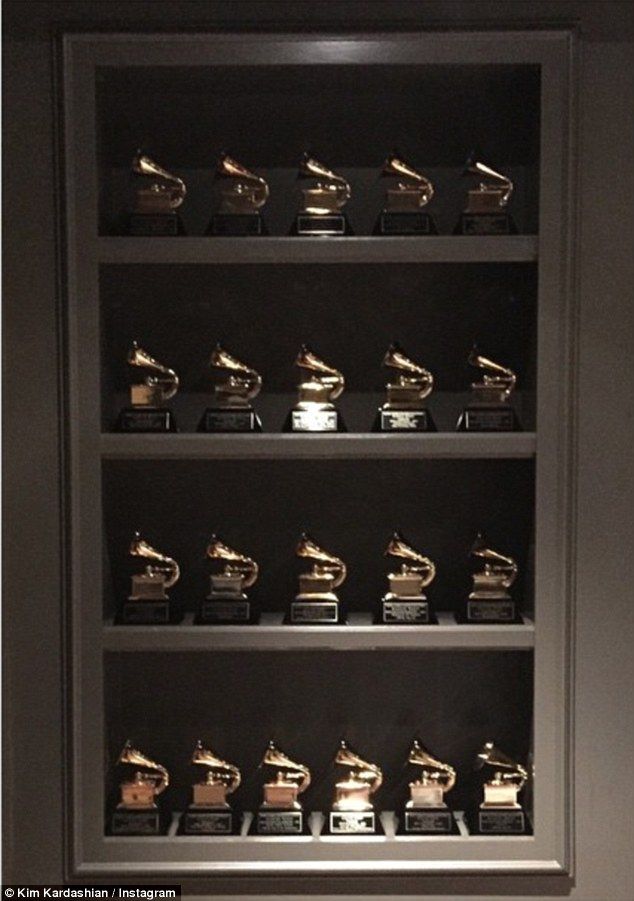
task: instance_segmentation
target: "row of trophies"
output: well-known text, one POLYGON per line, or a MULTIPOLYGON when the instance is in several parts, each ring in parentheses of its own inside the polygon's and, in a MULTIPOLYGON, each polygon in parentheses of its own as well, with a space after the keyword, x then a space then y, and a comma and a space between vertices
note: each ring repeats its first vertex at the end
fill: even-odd
MULTIPOLYGON (((258 616, 246 592, 257 582, 259 567, 255 560, 233 549, 214 535, 207 548, 206 557, 213 562, 209 593, 200 605, 196 621, 202 624, 257 624, 258 616)), ((433 605, 424 592, 437 576, 435 563, 407 542, 399 532, 394 532, 384 554, 401 564, 397 570, 388 574, 388 590, 381 600, 376 623, 404 625, 433 624, 437 622, 433 605)), ((296 557, 310 561, 311 569, 299 575, 299 589, 285 620, 290 625, 337 625, 345 622, 337 590, 347 578, 347 567, 343 560, 327 551, 304 532, 296 548, 296 557)), ((137 532, 129 548, 129 555, 143 564, 143 570, 131 576, 131 593, 124 602, 119 620, 123 624, 165 624, 170 622, 170 603, 167 591, 180 579, 180 567, 174 559, 161 553, 149 544, 137 532)), ((515 602, 508 592, 518 576, 518 567, 515 560, 487 546, 479 534, 471 549, 471 556, 479 565, 478 571, 472 573, 473 587, 466 603, 465 622, 475 624, 508 624, 520 621, 515 602)))
MULTIPOLYGON (((264 179, 224 153, 217 162, 215 175, 221 184, 218 208, 211 218, 206 234, 216 236, 259 236, 269 234, 261 212, 269 197, 269 186, 264 179)), ((138 236, 166 236, 184 234, 185 230, 177 210, 184 202, 187 191, 183 180, 169 172, 139 150, 132 160, 131 171, 138 186, 129 225, 130 234, 138 236)), ((397 153, 390 153, 383 166, 381 176, 391 179, 392 186, 387 189, 384 207, 378 217, 374 231, 375 235, 437 235, 436 223, 426 208, 434 196, 434 185, 424 174, 404 161, 397 153)), ((310 180, 312 185, 301 190, 301 205, 290 230, 291 235, 329 237, 352 235, 352 230, 344 209, 352 195, 351 186, 345 179, 308 154, 304 154, 299 165, 298 178, 310 180)), ((507 235, 517 231, 507 208, 513 192, 513 182, 507 177, 471 157, 462 174, 476 176, 482 180, 475 189, 469 190, 466 206, 453 233, 464 235, 507 235)))
MULTIPOLYGON (((477 755, 476 766, 487 770, 481 802, 467 812, 470 832, 482 835, 522 835, 530 831, 530 824, 518 797, 528 778, 528 770, 487 741, 477 755)), ((409 797, 403 804, 398 831, 407 835, 449 835, 458 833, 455 815, 444 799, 456 784, 456 770, 449 764, 436 759, 418 740, 414 740, 405 763, 418 769, 418 777, 409 783, 409 797)), ((250 835, 310 835, 307 817, 299 798, 311 784, 311 773, 307 766, 293 761, 271 740, 260 764, 270 774, 263 785, 263 801, 250 825, 250 835)), ((193 783, 191 803, 179 822, 183 834, 216 836, 241 834, 241 818, 226 799, 242 784, 239 768, 223 760, 198 741, 190 761, 205 773, 201 781, 193 783)), ((147 757, 126 742, 117 763, 127 771, 125 781, 120 783, 120 799, 110 818, 110 831, 116 835, 155 835, 165 831, 165 821, 155 799, 169 786, 169 774, 166 768, 147 757)), ((326 819, 326 832, 331 835, 374 835, 383 833, 372 799, 383 783, 383 773, 378 765, 366 761, 353 751, 346 741, 341 741, 333 763, 342 768, 344 775, 335 782, 334 801, 326 819)))
MULTIPOLYGON (((259 373, 217 345, 212 353, 209 364, 213 381, 214 404, 205 410, 199 425, 201 432, 258 432, 262 430, 261 422, 251 403, 261 390, 262 379, 259 373)), ((425 367, 409 358, 398 344, 391 344, 382 362, 393 374, 386 386, 386 401, 376 413, 373 429, 382 432, 436 432, 434 420, 425 402, 433 390, 434 377, 425 367)), ((127 357, 130 375, 130 406, 120 412, 117 429, 124 432, 172 432, 177 430, 173 411, 165 405, 178 391, 179 379, 174 370, 160 363, 135 342, 127 357)), ((298 401, 289 413, 285 425, 285 431, 305 433, 346 431, 345 423, 334 402, 342 395, 345 387, 344 374, 318 357, 308 346, 302 346, 295 363, 303 375, 298 387, 298 401)), ((474 347, 468 356, 468 363, 482 372, 482 379, 471 384, 471 402, 460 414, 456 427, 459 431, 478 432, 516 431, 520 429, 519 420, 509 401, 516 385, 516 375, 512 370, 484 356, 474 347)))

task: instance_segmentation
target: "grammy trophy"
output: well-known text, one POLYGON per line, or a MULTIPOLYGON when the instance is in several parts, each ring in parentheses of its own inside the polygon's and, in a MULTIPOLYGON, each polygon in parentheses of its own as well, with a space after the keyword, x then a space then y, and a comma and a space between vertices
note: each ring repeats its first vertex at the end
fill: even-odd
POLYGON ((204 774, 202 780, 194 783, 192 789, 192 800, 184 816, 183 833, 190 835, 227 835, 236 834, 240 825, 226 797, 235 792, 242 782, 239 768, 219 758, 198 740, 194 749, 191 760, 192 765, 201 768, 204 774))
POLYGON ((164 404, 176 395, 179 387, 179 378, 173 370, 157 361, 134 341, 127 357, 127 363, 130 375, 130 406, 125 408, 120 412, 117 423, 118 430, 124 432, 173 432, 177 430, 173 411, 164 404))
POLYGON ((335 835, 377 834, 383 831, 371 799, 383 782, 382 770, 375 764, 365 761, 352 750, 346 741, 342 739, 334 760, 335 765, 344 768, 346 775, 335 784, 335 798, 329 814, 327 826, 329 833, 335 835))
POLYGON ((177 210, 182 204, 187 193, 185 183, 179 178, 160 166, 152 159, 139 149, 131 162, 131 173, 137 185, 134 207, 129 220, 129 234, 133 236, 172 236, 184 234, 184 228, 177 210))
POLYGON ((383 366, 391 371, 391 377, 386 386, 387 400, 378 411, 377 426, 380 432, 420 432, 437 431, 431 415, 424 402, 432 392, 434 382, 432 374, 424 367, 410 359, 397 343, 392 343, 388 349, 383 360, 383 366))
POLYGON ((384 624, 413 625, 436 623, 436 619, 430 604, 423 590, 432 583, 436 575, 436 568, 433 562, 410 545, 397 530, 392 536, 385 551, 385 556, 402 561, 399 571, 388 573, 389 592, 382 598, 380 622, 384 624))
POLYGON ((408 765, 419 768, 419 776, 409 784, 410 797, 405 806, 403 816, 403 833, 408 834, 451 834, 456 831, 453 815, 444 800, 445 796, 454 787, 456 780, 456 772, 453 767, 435 758, 431 754, 418 740, 414 740, 407 759, 408 765))
POLYGON ((265 179, 249 170, 227 154, 223 152, 217 162, 215 174, 216 181, 219 186, 219 203, 217 211, 212 216, 207 233, 216 236, 232 237, 265 235, 268 233, 260 211, 264 206, 269 196, 269 188, 265 179))
POLYGON ((468 406, 462 411, 457 424, 457 431, 484 432, 516 431, 521 428, 516 414, 509 401, 517 382, 516 374, 510 368, 503 366, 480 354, 474 345, 467 360, 469 365, 483 371, 482 380, 471 384, 472 397, 468 406))
POLYGON ((216 433, 259 432, 263 429, 260 420, 253 408, 251 401, 261 392, 262 380, 258 372, 227 352, 221 345, 217 344, 210 357, 209 365, 213 380, 214 404, 206 409, 199 426, 199 431, 216 433))
POLYGON ((525 767, 511 759, 491 742, 486 742, 477 756, 476 769, 485 768, 486 776, 483 787, 483 799, 471 824, 472 829, 476 834, 489 835, 525 834, 530 831, 530 826, 525 812, 517 797, 528 780, 528 772, 525 767))
POLYGON ((431 182, 423 173, 409 165, 395 152, 388 156, 381 172, 381 178, 390 178, 392 186, 387 189, 384 209, 379 216, 374 233, 380 235, 429 235, 438 234, 433 218, 425 209, 434 196, 434 188, 431 182))
POLYGON ((156 800, 169 785, 169 774, 166 768, 152 760, 136 749, 127 740, 117 760, 117 766, 124 768, 125 776, 119 787, 120 799, 111 816, 111 834, 116 835, 132 835, 147 836, 160 834, 163 830, 162 823, 163 819, 156 800))
POLYGON ((466 207, 460 218, 455 230, 455 234, 468 235, 507 235, 516 233, 516 229, 507 207, 513 192, 513 182, 507 177, 471 157, 467 162, 462 176, 478 176, 481 180, 477 188, 468 191, 468 198, 466 207))
POLYGON ((288 622, 293 625, 331 625, 340 624, 343 620, 340 609, 340 602, 335 590, 343 584, 347 575, 347 568, 342 560, 323 549, 307 534, 303 532, 296 548, 296 557, 312 560, 312 569, 299 575, 299 591, 291 605, 288 622))
POLYGON ((216 571, 210 574, 210 592, 202 603, 199 614, 199 622, 203 624, 245 624, 255 622, 257 618, 253 614, 251 602, 245 591, 254 585, 257 580, 259 572, 258 564, 251 558, 233 549, 220 540, 217 535, 212 535, 205 556, 214 563, 216 571))
POLYGON ((263 801, 257 813, 254 831, 261 835, 282 835, 307 834, 309 830, 304 811, 298 797, 310 786, 311 774, 307 767, 292 760, 278 748, 274 741, 270 741, 261 763, 270 775, 269 781, 265 782, 263 788, 263 801))
POLYGON ((170 608, 167 590, 175 585, 180 577, 180 567, 174 559, 159 552, 144 540, 137 531, 129 547, 129 556, 136 560, 140 559, 146 565, 142 571, 131 576, 131 591, 122 608, 121 623, 128 625, 154 625, 167 624, 170 620, 170 608))

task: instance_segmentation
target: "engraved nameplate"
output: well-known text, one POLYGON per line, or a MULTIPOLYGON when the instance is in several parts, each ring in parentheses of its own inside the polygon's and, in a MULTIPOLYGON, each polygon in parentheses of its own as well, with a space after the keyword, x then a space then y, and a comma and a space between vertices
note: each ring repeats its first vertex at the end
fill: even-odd
POLYGON ((516 619, 515 612, 515 605, 514 601, 509 599, 489 600, 477 600, 469 600, 467 604, 467 620, 470 622, 512 622, 516 619))
POLYGON ((233 831, 233 815, 231 811, 218 811, 190 808, 185 815, 184 833, 192 835, 231 835, 233 831))
POLYGON ((160 819, 158 810, 130 810, 120 809, 113 812, 111 825, 112 835, 156 835, 160 834, 160 819))
POLYGON ((249 622, 250 618, 250 602, 245 600, 237 600, 233 601, 225 600, 204 600, 201 605, 200 618, 201 622, 209 624, 213 624, 249 622))
POLYGON ((169 601, 140 601, 136 602, 132 601, 128 601, 124 603, 122 613, 122 623, 129 625, 146 625, 165 624, 169 623, 169 601))
POLYGON ((293 624, 321 624, 338 623, 339 619, 339 606, 337 602, 323 601, 295 601, 291 603, 290 616, 290 622, 293 624))
POLYGON ((346 232, 346 221, 344 216, 340 214, 326 215, 310 215, 298 214, 296 221, 296 231, 298 235, 307 236, 343 236, 346 232))
POLYGON ((303 830, 303 811, 259 811, 257 817, 257 834, 282 835, 302 834, 303 830))
POLYGON ((129 408, 123 410, 119 416, 118 425, 119 432, 150 433, 154 432, 159 433, 175 431, 175 425, 173 415, 169 409, 151 408, 129 408))
POLYGON ((523 834, 525 831, 525 816, 523 810, 513 810, 493 809, 491 810, 480 810, 478 816, 478 825, 480 833, 485 834, 523 834))
POLYGON ((512 408, 484 408, 480 409, 474 408, 467 408, 464 413, 464 429, 467 431, 479 432, 486 431, 514 431, 516 423, 514 412, 512 408))
POLYGON ((410 411, 380 410, 380 430, 385 432, 400 431, 418 431, 423 432, 429 430, 429 419, 427 409, 410 411))
POLYGON ((132 236, 175 236, 179 234, 179 225, 177 214, 173 213, 153 214, 134 213, 130 215, 129 224, 129 234, 132 236))
POLYGON ((512 233, 511 220, 509 214, 501 214, 462 214, 460 222, 460 230, 463 235, 508 235, 512 233))
POLYGON ((367 812, 331 811, 329 815, 329 827, 330 833, 335 835, 358 834, 374 834, 376 830, 375 812, 371 811, 367 812))
POLYGON ((405 810, 404 829, 406 833, 421 833, 444 834, 451 834, 452 830, 452 816, 450 810, 427 809, 429 810, 417 809, 405 810))
POLYGON ((231 237, 250 236, 258 236, 263 234, 263 221, 261 217, 258 213, 244 214, 217 213, 212 217, 209 229, 209 233, 214 236, 227 236, 231 237))
POLYGON ((303 411, 293 410, 291 418, 291 428, 293 432, 336 432, 338 429, 338 414, 336 410, 326 411, 303 411))
POLYGON ((251 432, 258 431, 258 423, 254 411, 250 410, 242 410, 220 409, 209 408, 205 411, 200 427, 201 431, 209 433, 216 433, 251 432))
POLYGON ((425 213, 415 212, 383 212, 380 217, 380 232, 384 235, 424 235, 435 234, 436 230, 430 215, 425 213))
POLYGON ((429 601, 408 601, 382 600, 382 621, 386 624, 428 624, 430 621, 429 601))

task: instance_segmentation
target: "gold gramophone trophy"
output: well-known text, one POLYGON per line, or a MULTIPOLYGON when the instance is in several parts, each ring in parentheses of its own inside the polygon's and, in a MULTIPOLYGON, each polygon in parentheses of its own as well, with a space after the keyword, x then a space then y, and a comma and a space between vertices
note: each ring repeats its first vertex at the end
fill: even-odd
POLYGON ((129 219, 129 234, 135 236, 173 236, 185 233, 181 218, 176 211, 182 204, 187 193, 184 181, 167 171, 139 149, 131 162, 131 171, 134 179, 137 184, 134 207, 129 219))
POLYGON ((309 834, 307 819, 298 797, 310 786, 311 776, 309 769, 302 764, 294 762, 281 751, 274 742, 270 741, 264 755, 260 766, 265 768, 272 778, 263 784, 263 801, 258 811, 252 829, 255 834, 267 835, 309 834))
POLYGON ((468 598, 466 620, 470 623, 499 624, 513 623, 518 620, 516 605, 509 592, 517 577, 518 567, 514 559, 487 547, 482 535, 478 534, 470 552, 471 557, 484 565, 483 570, 472 573, 473 589, 468 598))
POLYGON ((421 744, 418 740, 414 740, 407 759, 409 765, 420 768, 420 776, 409 784, 410 796, 404 807, 403 826, 403 834, 453 834, 456 830, 453 815, 443 798, 454 787, 456 780, 456 772, 453 767, 433 757, 421 744))
POLYGON ((286 429, 295 432, 334 432, 346 430, 342 417, 333 402, 341 396, 345 387, 345 380, 342 373, 324 362, 307 346, 303 345, 296 359, 295 364, 303 374, 298 389, 298 402, 291 411, 287 420, 286 429))
POLYGON ((147 757, 141 752, 132 747, 131 743, 127 740, 117 760, 117 766, 125 767, 126 777, 119 787, 120 799, 111 817, 111 831, 113 835, 157 835, 164 831, 161 814, 156 799, 169 786, 169 774, 166 768, 147 757))
POLYGON ((430 412, 424 403, 433 390, 433 376, 426 368, 410 359, 397 343, 392 343, 388 349, 383 360, 383 366, 391 371, 391 377, 386 386, 387 400, 379 409, 377 421, 378 430, 382 432, 422 432, 437 431, 430 412))
POLYGON ((202 768, 204 775, 201 781, 194 783, 192 789, 192 801, 184 815, 183 832, 189 835, 229 835, 238 833, 240 825, 227 797, 235 792, 241 782, 241 775, 238 768, 216 756, 214 752, 203 746, 202 741, 197 741, 191 760, 192 765, 202 768))
POLYGON ((305 153, 300 162, 298 173, 298 180, 313 179, 313 186, 301 190, 302 204, 291 229, 291 235, 310 236, 341 236, 354 234, 343 209, 351 197, 351 187, 345 179, 305 153))
POLYGON ((199 622, 203 624, 248 624, 256 621, 246 590, 256 583, 259 572, 259 566, 253 559, 234 550, 220 540, 216 535, 212 535, 205 556, 214 563, 216 571, 210 575, 210 591, 200 608, 199 622))
POLYGON ((266 181, 223 152, 217 162, 215 177, 218 187, 219 202, 218 208, 211 219, 207 233, 211 235, 224 237, 257 236, 268 234, 265 224, 260 211, 269 197, 269 188, 266 181))
POLYGON ((489 777, 483 786, 483 800, 480 804, 471 827, 476 833, 486 835, 526 834, 530 830, 525 812, 518 800, 518 796, 528 779, 528 772, 525 767, 514 761, 501 751, 491 742, 486 742, 477 756, 476 765, 477 770, 485 767, 489 777))
POLYGON ((177 431, 174 415, 171 409, 165 406, 165 402, 173 398, 177 393, 179 386, 179 379, 174 370, 161 364, 134 341, 127 357, 131 381, 130 388, 130 406, 122 409, 117 422, 117 430, 124 432, 173 432, 177 431))
POLYGON ((212 353, 209 364, 213 376, 214 404, 205 410, 198 431, 215 433, 262 432, 261 422, 254 410, 251 402, 260 392, 262 385, 262 378, 256 371, 228 353, 221 345, 217 344, 212 353))
POLYGON ((384 209, 379 216, 375 229, 375 235, 435 235, 437 231, 433 217, 424 209, 434 196, 434 187, 430 180, 420 172, 401 159, 397 153, 391 153, 386 160, 381 171, 381 177, 391 179, 393 185, 387 189, 384 209))
POLYGON ((515 411, 509 402, 516 385, 517 378, 513 370, 497 363, 479 353, 475 345, 468 356, 468 364, 483 371, 482 380, 471 384, 471 400, 458 419, 457 427, 458 431, 488 432, 516 431, 521 428, 515 411))
POLYGON ((324 550, 308 534, 302 533, 296 549, 296 557, 312 561, 312 569, 299 575, 299 591, 291 605, 288 623, 295 625, 335 625, 343 622, 339 599, 335 590, 342 585, 347 575, 346 565, 341 559, 324 550))
POLYGON ((155 625, 170 623, 170 604, 167 591, 177 583, 180 577, 180 567, 174 559, 159 552, 144 540, 137 531, 129 547, 129 555, 134 559, 138 558, 146 565, 142 572, 131 575, 131 592, 123 605, 121 623, 129 625, 155 625))
POLYGON ((454 233, 464 235, 507 235, 516 233, 516 229, 507 207, 513 192, 513 182, 507 177, 482 163, 470 158, 467 163, 462 176, 478 176, 481 180, 477 188, 468 191, 468 198, 465 211, 461 215, 454 233))
POLYGON ((382 599, 380 622, 384 624, 413 625, 436 623, 436 619, 429 601, 424 593, 424 589, 432 583, 436 574, 436 568, 433 562, 410 545, 398 531, 392 535, 384 555, 402 561, 399 571, 388 573, 389 591, 382 599))
POLYGON ((335 798, 328 819, 328 832, 333 835, 370 834, 380 834, 382 830, 380 820, 377 816, 371 798, 383 783, 383 773, 377 765, 364 760, 351 750, 346 741, 342 740, 334 760, 335 765, 345 768, 346 776, 335 784, 335 798))

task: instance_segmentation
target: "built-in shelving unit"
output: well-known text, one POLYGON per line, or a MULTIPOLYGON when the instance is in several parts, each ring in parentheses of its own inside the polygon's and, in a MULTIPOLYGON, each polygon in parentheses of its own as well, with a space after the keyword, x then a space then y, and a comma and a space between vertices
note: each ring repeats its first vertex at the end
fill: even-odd
POLYGON ((71 522, 70 666, 73 676, 68 824, 73 874, 84 876, 187 876, 213 888, 216 877, 281 873, 325 881, 329 874, 494 873, 565 872, 569 865, 567 674, 569 631, 569 379, 572 336, 568 277, 571 37, 567 32, 322 35, 231 34, 69 35, 64 43, 71 522), (188 837, 177 834, 178 815, 189 800, 191 742, 209 734, 218 752, 244 772, 238 805, 253 812, 260 796, 259 757, 271 735, 317 772, 305 809, 325 812, 332 795, 329 761, 342 732, 385 770, 385 784, 377 803, 387 834, 377 837, 188 837), (492 739, 512 755, 534 765, 534 780, 525 795, 535 834, 522 837, 471 836, 461 814, 457 836, 396 836, 391 812, 404 802, 403 759, 414 733, 459 770, 454 805, 459 812, 474 799, 473 757, 482 741, 492 739), (115 777, 102 768, 128 736, 171 770, 173 783, 161 802, 174 817, 165 835, 150 838, 108 836, 102 828, 115 777), (209 394, 205 376, 209 347, 219 339, 263 374, 262 435, 210 435, 195 432, 209 394), (293 542, 305 526, 350 565, 344 593, 349 622, 338 627, 285 625, 282 618, 297 584, 293 542), (214 529, 260 562, 256 626, 200 626, 193 617, 206 589, 205 542, 214 529), (433 589, 439 623, 428 626, 383 626, 372 622, 386 577, 385 539, 398 526, 439 566, 433 589), (125 350, 135 338, 182 376, 174 411, 181 432, 161 435, 119 434, 113 428, 125 397, 125 350), (188 183, 184 237, 134 238, 125 235, 129 159, 139 145, 188 183), (126 547, 136 528, 182 564, 183 578, 172 594, 178 620, 167 626, 121 626, 114 615, 127 590, 126 547), (431 368, 437 384, 429 403, 440 431, 418 435, 373 433, 371 421, 384 394, 383 353, 393 339, 431 368), (304 340, 346 373, 347 390, 341 402, 349 432, 331 435, 286 434, 282 424, 293 399, 293 357, 304 340), (349 215, 356 235, 336 240, 286 237, 297 206, 296 163, 307 146, 354 185, 349 215), (207 238, 215 153, 223 149, 266 177, 272 192, 265 211, 270 237, 207 238), (464 626, 456 616, 469 590, 468 549, 479 528, 520 563, 516 591, 522 622, 506 626, 464 626), (377 178, 383 157, 394 145, 433 179, 437 237, 371 237, 385 186, 377 178), (465 435, 454 430, 472 378, 464 359, 474 340, 519 373, 516 401, 523 432, 465 435), (510 174, 516 186, 511 208, 519 233, 498 238, 452 235, 468 187, 460 172, 474 142, 484 161, 510 174))

